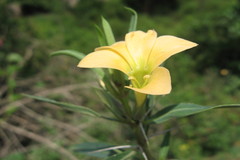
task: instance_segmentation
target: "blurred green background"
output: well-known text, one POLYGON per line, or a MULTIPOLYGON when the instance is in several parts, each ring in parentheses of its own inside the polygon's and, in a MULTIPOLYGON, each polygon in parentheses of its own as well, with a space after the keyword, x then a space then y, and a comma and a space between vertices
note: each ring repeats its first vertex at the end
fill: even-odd
MULTIPOLYGON (((35 94, 90 107, 105 114, 106 110, 91 87, 96 86, 96 78, 93 72, 76 68, 78 61, 69 57, 62 56, 50 58, 49 54, 54 51, 65 49, 77 50, 87 54, 99 46, 94 25, 100 23, 100 16, 103 15, 111 24, 117 40, 122 40, 128 29, 130 14, 124 9, 124 5, 134 9, 139 13, 138 29, 145 31, 152 29, 156 30, 159 35, 174 35, 198 43, 198 47, 172 57, 164 65, 171 71, 173 89, 171 94, 159 97, 157 107, 158 109, 165 105, 182 102, 190 102, 205 105, 212 105, 232 103, 239 103, 240 91, 240 0, 141 0, 36 0, 0 0, 0 7, 0 152, 0 158, 4 160, 52 160, 69 159, 73 156, 86 160, 97 159, 86 157, 76 153, 72 153, 69 147, 83 142, 106 141, 111 144, 128 144, 128 140, 124 139, 123 136, 132 137, 123 131, 127 128, 101 120, 92 119, 73 112, 63 110, 49 104, 37 102, 21 96, 21 93, 35 94)), ((157 132, 174 127, 169 156, 170 159, 203 160, 235 160, 240 159, 240 109, 219 109, 174 121, 169 122, 163 126, 156 126, 151 130, 157 132)), ((161 142, 162 136, 158 136, 151 139, 155 153, 161 142)))

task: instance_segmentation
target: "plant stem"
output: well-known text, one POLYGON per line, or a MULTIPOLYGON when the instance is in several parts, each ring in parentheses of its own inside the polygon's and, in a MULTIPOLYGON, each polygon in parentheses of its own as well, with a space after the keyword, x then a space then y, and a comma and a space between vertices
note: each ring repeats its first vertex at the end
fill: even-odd
POLYGON ((143 153, 144 158, 147 160, 155 160, 152 155, 149 148, 149 143, 147 138, 146 133, 141 123, 137 124, 134 124, 133 129, 136 139, 137 142, 141 149, 143 153))

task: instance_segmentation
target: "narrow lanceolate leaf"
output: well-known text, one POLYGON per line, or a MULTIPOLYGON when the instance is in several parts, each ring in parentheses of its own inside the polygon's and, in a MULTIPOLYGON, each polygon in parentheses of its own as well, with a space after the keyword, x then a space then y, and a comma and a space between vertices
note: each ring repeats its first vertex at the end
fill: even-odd
POLYGON ((184 117, 195 114, 212 109, 219 108, 235 108, 240 107, 240 104, 232 104, 213 106, 203 106, 194 104, 186 103, 181 103, 179 104, 173 105, 166 107, 155 114, 147 120, 147 123, 155 123, 157 124, 162 123, 171 119, 176 118, 184 117))
POLYGON ((121 149, 133 148, 135 146, 128 145, 124 145, 120 146, 110 145, 105 143, 95 142, 88 142, 84 143, 77 145, 74 147, 74 151, 77 152, 85 154, 91 156, 102 158, 106 158, 114 155, 120 152, 120 148, 121 149))
POLYGON ((159 156, 159 160, 166 160, 169 150, 170 144, 170 132, 167 132, 164 137, 163 140, 163 141, 160 148, 159 156))
POLYGON ((129 160, 129 158, 130 158, 136 153, 133 151, 126 151, 119 153, 112 156, 106 159, 107 160, 129 160))
POLYGON ((97 25, 95 25, 95 26, 97 33, 100 46, 107 46, 106 38, 101 28, 97 25))
POLYGON ((106 91, 101 89, 96 89, 97 93, 100 98, 105 104, 109 111, 111 111, 119 120, 123 120, 122 117, 122 113, 121 109, 122 107, 119 101, 116 99, 106 91))
POLYGON ((52 56, 65 55, 78 59, 76 60, 81 60, 85 55, 86 54, 73 50, 59 50, 61 51, 57 51, 50 54, 52 56))
POLYGON ((59 106, 63 108, 68 109, 74 111, 81 112, 79 113, 85 114, 91 116, 97 117, 101 117, 98 113, 91 109, 86 107, 76 105, 67 103, 61 102, 46 98, 38 96, 26 95, 24 95, 30 98, 45 102, 59 106))
POLYGON ((110 147, 113 147, 113 145, 106 144, 106 143, 95 142, 91 143, 93 142, 87 142, 85 143, 79 144, 74 147, 73 149, 76 153, 77 152, 87 155, 101 158, 106 158, 114 154, 116 154, 116 152, 112 152, 111 150, 104 151, 100 151, 102 150, 110 147))
POLYGON ((219 105, 212 107, 215 108, 240 108, 240 104, 225 104, 221 105, 219 105))
POLYGON ((132 15, 130 21, 129 28, 129 32, 136 31, 137 24, 138 18, 137 12, 134 10, 130 8, 126 7, 124 8, 129 11, 130 11, 132 15))
POLYGON ((102 25, 106 39, 108 44, 106 45, 111 45, 116 42, 115 41, 114 35, 112 31, 111 27, 107 20, 103 17, 102 18, 102 25))

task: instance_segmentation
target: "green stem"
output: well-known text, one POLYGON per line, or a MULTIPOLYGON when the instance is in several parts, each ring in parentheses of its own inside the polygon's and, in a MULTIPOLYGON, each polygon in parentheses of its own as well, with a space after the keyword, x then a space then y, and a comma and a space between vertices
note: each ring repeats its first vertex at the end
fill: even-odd
POLYGON ((145 131, 142 125, 142 123, 138 123, 140 124, 134 124, 133 129, 136 139, 137 142, 143 153, 142 153, 145 159, 148 160, 155 160, 155 159, 152 155, 149 148, 149 144, 147 136, 145 131))

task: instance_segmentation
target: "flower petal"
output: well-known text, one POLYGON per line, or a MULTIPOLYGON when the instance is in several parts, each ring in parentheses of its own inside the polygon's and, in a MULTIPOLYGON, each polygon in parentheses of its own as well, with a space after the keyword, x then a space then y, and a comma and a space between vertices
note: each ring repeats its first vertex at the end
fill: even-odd
POLYGON ((193 42, 183 39, 173 36, 165 35, 167 36, 162 36, 158 37, 154 46, 149 57, 148 61, 149 65, 150 63, 152 68, 153 69, 161 64, 167 59, 171 56, 175 54, 191 48, 197 46, 197 44, 193 42))
POLYGON ((135 64, 134 60, 132 56, 129 52, 126 46, 126 43, 123 41, 119 41, 121 42, 117 42, 110 46, 106 46, 100 47, 95 49, 95 51, 105 50, 109 50, 113 51, 118 54, 120 55, 118 56, 122 56, 122 57, 132 68, 136 65, 135 64))
POLYGON ((137 64, 142 63, 146 63, 148 57, 156 40, 157 36, 157 34, 154 30, 150 30, 146 33, 141 31, 136 31, 128 33, 125 38, 126 44, 128 49, 130 53, 133 57, 134 59, 137 64))
POLYGON ((80 62, 79 61, 78 67, 87 68, 110 68, 119 70, 127 74, 130 70, 130 68, 129 66, 123 58, 116 53, 110 50, 102 50, 94 52, 93 52, 84 57, 80 62))
POLYGON ((135 90, 134 91, 146 94, 155 95, 162 95, 170 93, 171 89, 171 79, 169 71, 165 68, 163 67, 159 67, 155 69, 152 74, 147 85, 142 88, 135 88, 128 86, 125 87, 133 90, 135 90))

